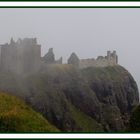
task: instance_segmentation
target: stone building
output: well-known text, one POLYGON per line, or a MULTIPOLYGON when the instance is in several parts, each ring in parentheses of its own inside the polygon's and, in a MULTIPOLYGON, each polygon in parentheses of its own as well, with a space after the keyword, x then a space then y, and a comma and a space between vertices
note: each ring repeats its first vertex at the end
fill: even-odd
POLYGON ((114 52, 113 50, 112 54, 110 51, 107 51, 107 56, 103 57, 104 56, 98 56, 97 59, 92 58, 88 59, 79 59, 75 53, 72 53, 72 54, 68 60, 68 64, 74 64, 72 65, 76 66, 81 69, 83 68, 92 67, 100 67, 113 66, 118 64, 118 57, 115 50, 114 52))
POLYGON ((19 39, 16 43, 12 38, 9 44, 8 43, 1 45, 1 49, 0 62, 1 67, 3 70, 17 73, 21 74, 28 73, 33 73, 38 71, 40 67, 41 61, 41 45, 38 45, 37 42, 36 38, 24 38, 23 40, 19 39))

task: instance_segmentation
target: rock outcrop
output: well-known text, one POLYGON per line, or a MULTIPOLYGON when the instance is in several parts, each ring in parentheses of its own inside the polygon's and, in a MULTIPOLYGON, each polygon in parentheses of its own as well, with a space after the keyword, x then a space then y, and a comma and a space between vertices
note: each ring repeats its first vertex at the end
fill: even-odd
POLYGON ((83 70, 82 72, 88 82, 90 87, 95 93, 102 107, 102 115, 101 121, 104 122, 102 123, 107 122, 107 124, 104 124, 106 129, 111 128, 107 131, 118 131, 124 128, 124 126, 128 123, 130 112, 131 112, 133 107, 139 103, 139 98, 138 89, 136 83, 130 73, 122 67, 120 66, 112 66, 114 67, 96 68, 88 68, 83 70))
POLYGON ((121 66, 112 66, 101 68, 96 68, 92 67, 80 70, 72 65, 65 64, 52 64, 45 68, 41 69, 41 71, 35 74, 29 76, 23 77, 18 76, 5 73, 0 73, 0 90, 13 94, 22 98, 37 111, 41 113, 45 117, 54 125, 62 131, 75 132, 81 132, 85 131, 90 132, 119 132, 123 130, 127 124, 129 119, 130 113, 135 105, 139 104, 139 95, 136 83, 130 73, 121 66))

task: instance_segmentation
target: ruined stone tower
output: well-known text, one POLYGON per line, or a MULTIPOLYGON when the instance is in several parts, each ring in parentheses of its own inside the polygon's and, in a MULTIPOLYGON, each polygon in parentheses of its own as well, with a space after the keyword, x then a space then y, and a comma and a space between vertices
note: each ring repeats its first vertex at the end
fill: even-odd
POLYGON ((28 73, 33 73, 38 71, 40 67, 41 61, 41 46, 37 44, 37 42, 36 38, 26 38, 22 40, 20 38, 16 43, 12 38, 9 44, 8 43, 1 45, 1 53, 0 57, 1 63, 1 67, 3 70, 17 73, 21 74, 28 73))
POLYGON ((80 61, 77 55, 73 52, 69 58, 68 60, 68 64, 71 64, 77 67, 79 67, 79 63, 80 61))
POLYGON ((42 59, 43 63, 47 65, 50 64, 62 64, 62 57, 61 57, 57 60, 55 60, 55 56, 53 52, 53 48, 49 48, 48 52, 42 57, 42 59))

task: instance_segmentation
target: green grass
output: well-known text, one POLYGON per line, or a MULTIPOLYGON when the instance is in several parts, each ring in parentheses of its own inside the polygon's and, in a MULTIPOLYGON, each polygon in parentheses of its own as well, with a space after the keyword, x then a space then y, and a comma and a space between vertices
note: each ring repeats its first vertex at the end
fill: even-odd
POLYGON ((52 125, 44 118, 38 113, 34 111, 29 107, 22 101, 19 99, 15 97, 4 93, 0 93, 0 132, 55 132, 59 131, 57 128, 52 125))

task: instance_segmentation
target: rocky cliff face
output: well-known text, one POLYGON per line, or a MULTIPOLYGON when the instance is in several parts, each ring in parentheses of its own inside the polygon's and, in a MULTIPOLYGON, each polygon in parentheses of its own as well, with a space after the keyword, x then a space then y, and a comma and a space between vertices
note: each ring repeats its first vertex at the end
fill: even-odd
POLYGON ((125 126, 128 121, 129 115, 132 110, 133 107, 138 104, 139 100, 139 96, 137 87, 136 83, 130 73, 122 67, 120 66, 112 66, 114 67, 96 68, 88 68, 83 70, 82 72, 90 87, 95 93, 102 107, 102 116, 101 120, 107 130, 109 131, 113 130, 114 131, 120 131, 125 126))
POLYGON ((34 74, 27 77, 22 77, 9 74, 0 74, 0 90, 7 91, 21 97, 37 111, 41 113, 44 116, 53 124, 62 131, 70 131, 104 132, 115 132, 122 131, 125 127, 129 118, 130 113, 133 107, 138 104, 139 100, 138 95, 139 95, 136 83, 130 73, 121 66, 112 66, 101 68, 88 68, 81 70, 76 68, 71 65, 62 65, 52 64, 47 67, 42 69, 39 73, 34 74))

